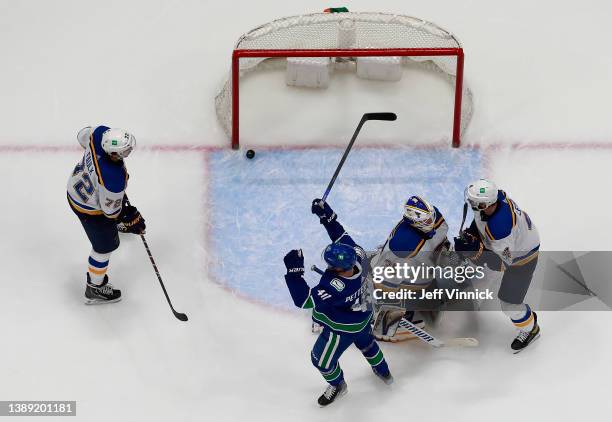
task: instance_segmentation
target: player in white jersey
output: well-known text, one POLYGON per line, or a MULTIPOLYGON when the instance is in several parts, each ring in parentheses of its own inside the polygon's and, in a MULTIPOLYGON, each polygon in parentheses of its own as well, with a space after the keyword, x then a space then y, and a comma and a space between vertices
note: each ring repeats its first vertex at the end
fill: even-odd
MULTIPOLYGON (((402 219, 391 232, 385 243, 372 258, 370 264, 373 271, 387 267, 406 264, 412 267, 418 267, 423 265, 432 266, 436 264, 441 251, 451 246, 447 238, 448 226, 441 212, 434 206, 420 196, 411 196, 404 205, 404 214, 402 219)), ((376 338, 383 341, 396 342, 415 338, 414 334, 399 325, 402 318, 406 319, 422 329, 425 324, 420 314, 414 311, 432 311, 438 306, 422 301, 413 300, 411 301, 401 301, 395 304, 377 302, 374 326, 374 333, 376 338)), ((435 278, 430 275, 425 275, 415 279, 404 279, 396 277, 379 280, 373 279, 374 283, 373 288, 385 291, 412 290, 421 290, 435 287, 435 278)))
POLYGON ((87 304, 107 303, 118 302, 121 298, 121 292, 108 282, 107 270, 111 253, 119 247, 119 239, 118 232, 141 234, 145 229, 145 222, 136 208, 128 204, 125 192, 127 186, 128 174, 123 161, 135 147, 136 142, 134 136, 120 129, 114 129, 104 126, 82 128, 77 135, 78 142, 85 150, 82 158, 69 177, 67 185, 67 199, 72 210, 78 217, 92 246, 88 262, 85 296, 87 304))
POLYGON ((520 332, 510 346, 517 354, 540 336, 540 331, 536 314, 524 300, 537 265, 540 240, 538 232, 529 215, 491 181, 484 179, 480 179, 470 184, 465 190, 465 199, 474 212, 474 220, 469 228, 455 238, 455 250, 478 265, 485 264, 491 269, 504 272, 498 296, 503 311, 512 321, 520 332))

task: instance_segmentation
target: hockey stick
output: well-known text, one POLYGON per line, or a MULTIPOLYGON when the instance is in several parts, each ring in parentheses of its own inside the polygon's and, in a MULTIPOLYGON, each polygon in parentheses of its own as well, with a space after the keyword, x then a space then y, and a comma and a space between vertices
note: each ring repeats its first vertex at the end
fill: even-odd
POLYGON ((467 214, 468 205, 467 202, 464 202, 463 209, 463 215, 461 224, 459 232, 459 236, 461 236, 465 222, 467 214))
POLYGON ((364 114, 359 123, 335 171, 331 180, 328 185, 326 190, 322 198, 322 203, 325 202, 340 171, 356 139, 364 123, 370 120, 390 121, 394 121, 397 119, 397 115, 395 113, 387 112, 380 112, 378 113, 368 113, 364 114))
POLYGON ((324 274, 324 271, 320 269, 315 265, 312 265, 310 269, 312 269, 310 270, 319 274, 322 275, 324 274))
MULTIPOLYGON (((176 318, 182 321, 188 321, 188 318, 186 314, 177 312, 173 307, 158 269, 151 252, 149 247, 143 234, 138 234, 141 238, 144 245, 145 249, 152 264, 154 270, 156 274, 165 296, 171 309, 173 313, 176 318)), ((129 206, 131 205, 129 199, 126 194, 124 194, 125 204, 129 206)))
MULTIPOLYGON (((470 337, 466 338, 452 338, 445 341, 438 339, 426 331, 420 328, 406 319, 401 318, 399 324, 401 326, 409 331, 421 340, 435 348, 448 347, 477 347, 479 344, 478 340, 470 337)), ((323 276, 324 271, 312 264, 311 270, 323 276)))
POLYGON ((406 319, 402 318, 399 323, 399 325, 405 328, 421 340, 435 348, 448 347, 476 347, 480 344, 477 339, 469 337, 465 338, 452 338, 445 341, 436 338, 426 331, 418 327, 406 319))
POLYGON ((141 238, 153 267, 165 296, 171 309, 173 313, 176 318, 182 321, 188 321, 188 318, 186 314, 177 312, 174 308, 171 302, 165 287, 158 269, 155 262, 145 238, 143 234, 139 234, 141 238))

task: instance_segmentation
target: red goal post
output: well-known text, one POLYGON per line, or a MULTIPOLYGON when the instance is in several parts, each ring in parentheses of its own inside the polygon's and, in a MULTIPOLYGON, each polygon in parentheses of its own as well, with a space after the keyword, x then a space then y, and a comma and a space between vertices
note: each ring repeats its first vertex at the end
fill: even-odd
POLYGON ((452 133, 452 147, 459 147, 463 130, 467 127, 472 114, 472 96, 463 79, 464 67, 464 54, 462 46, 454 35, 432 23, 411 17, 378 13, 320 13, 280 19, 259 27, 242 36, 234 48, 230 74, 215 98, 217 115, 226 133, 230 136, 233 149, 239 149, 240 103, 239 82, 241 75, 254 69, 266 59, 302 57, 356 58, 361 57, 398 57, 418 62, 428 62, 432 64, 431 68, 446 75, 454 86, 454 103, 452 133), (342 33, 342 22, 349 20, 356 29, 347 35, 342 33), (330 33, 331 25, 338 25, 339 34, 335 38, 330 33), (265 48, 277 46, 302 47, 308 48, 265 48), (348 44, 350 48, 338 48, 339 44, 348 44))

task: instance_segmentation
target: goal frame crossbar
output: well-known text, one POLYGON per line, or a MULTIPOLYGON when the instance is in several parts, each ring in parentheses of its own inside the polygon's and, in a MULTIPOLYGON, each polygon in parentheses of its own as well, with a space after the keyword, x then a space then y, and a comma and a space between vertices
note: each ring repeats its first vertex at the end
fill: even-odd
POLYGON ((231 78, 232 83, 231 96, 232 102, 231 137, 232 149, 239 149, 239 100, 240 58, 314 57, 357 57, 380 56, 400 56, 404 57, 417 56, 456 56, 455 94, 452 133, 452 145, 455 149, 460 146, 461 128, 461 113, 463 86, 464 53, 462 48, 395 48, 379 49, 370 48, 366 49, 255 49, 235 49, 232 55, 231 78))

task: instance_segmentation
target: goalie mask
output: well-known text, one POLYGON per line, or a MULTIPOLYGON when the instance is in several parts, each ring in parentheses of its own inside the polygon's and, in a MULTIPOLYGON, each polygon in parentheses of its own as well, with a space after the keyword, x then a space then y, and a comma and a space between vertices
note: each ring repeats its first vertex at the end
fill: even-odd
POLYGON ((414 227, 426 233, 431 231, 434 227, 437 216, 435 208, 430 203, 418 196, 411 196, 404 205, 404 218, 414 227))
POLYGON ((101 144, 103 150, 109 155, 116 154, 122 159, 128 156, 136 145, 135 137, 131 134, 121 129, 109 129, 103 133, 101 144))
POLYGON ((469 184, 465 191, 465 200, 474 211, 478 211, 483 210, 494 204, 497 200, 498 196, 498 189, 495 183, 486 179, 481 179, 469 184))

